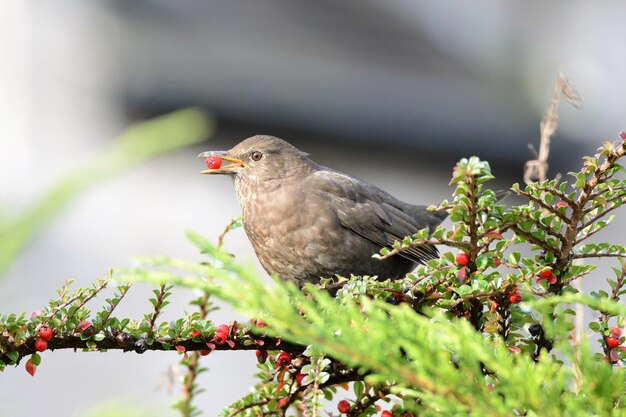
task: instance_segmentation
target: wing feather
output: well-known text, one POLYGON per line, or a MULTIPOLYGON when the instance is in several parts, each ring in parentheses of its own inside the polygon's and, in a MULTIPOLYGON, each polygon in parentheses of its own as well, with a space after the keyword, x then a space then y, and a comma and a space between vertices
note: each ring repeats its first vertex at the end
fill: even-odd
MULTIPOLYGON (((317 171, 312 180, 318 183, 310 189, 316 189, 321 191, 336 211, 338 220, 343 227, 381 247, 391 247, 395 241, 401 241, 407 236, 411 235, 424 228, 428 227, 432 229, 444 219, 447 214, 438 212, 429 212, 425 207, 412 205, 403 202, 374 186, 336 171, 329 170, 317 171)), ((415 246, 400 253, 398 255, 419 263, 438 258, 439 254, 435 246, 425 244, 415 246)))

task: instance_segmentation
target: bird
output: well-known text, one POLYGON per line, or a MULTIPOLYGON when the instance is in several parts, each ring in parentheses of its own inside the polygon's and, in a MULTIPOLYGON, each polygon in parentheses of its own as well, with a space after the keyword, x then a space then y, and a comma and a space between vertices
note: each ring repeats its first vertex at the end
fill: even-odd
POLYGON ((235 191, 241 210, 243 228, 262 266, 269 274, 294 283, 300 287, 307 283, 318 284, 322 278, 361 276, 374 276, 381 280, 400 280, 419 265, 439 256, 436 246, 427 243, 413 246, 385 259, 377 259, 374 255, 422 229, 427 228, 431 231, 447 217, 447 211, 430 211, 423 205, 414 205, 401 201, 378 187, 352 176, 314 162, 309 155, 283 140, 272 136, 256 135, 246 139, 227 151, 211 151, 200 153, 199 157, 218 157, 229 164, 203 170, 201 174, 230 176, 233 180, 235 191))

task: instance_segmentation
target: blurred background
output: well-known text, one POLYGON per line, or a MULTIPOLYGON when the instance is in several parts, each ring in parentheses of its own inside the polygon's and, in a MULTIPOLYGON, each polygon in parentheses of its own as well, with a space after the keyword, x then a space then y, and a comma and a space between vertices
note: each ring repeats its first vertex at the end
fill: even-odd
MULTIPOLYGON (((304 2, 283 0, 199 1, 154 0, 69 2, 23 0, 0 2, 0 226, 5 226, 4 244, 15 235, 27 244, 0 279, 0 312, 29 312, 42 308, 67 278, 86 286, 115 266, 127 266, 132 255, 159 255, 201 259, 183 233, 190 229, 214 238, 239 211, 230 180, 197 175, 204 163, 194 156, 206 149, 227 149, 246 137, 259 133, 279 136, 311 154, 314 159, 373 183, 406 201, 428 204, 450 197, 450 170, 458 159, 475 154, 490 161, 495 174, 494 189, 521 182, 524 162, 532 157, 526 145, 538 143, 539 121, 552 95, 556 75, 561 70, 578 88, 585 106, 579 111, 563 103, 550 158, 550 176, 578 169, 581 157, 626 128, 626 4, 622 2, 532 2, 365 0, 304 2), (182 134, 190 137, 153 158, 127 148, 114 150, 115 140, 129 124, 193 105, 213 114, 211 124, 182 134), (15 226, 36 217, 44 220, 27 233, 15 226), (54 186, 66 192, 42 199, 54 186), (74 183, 71 193, 59 185, 74 183)), ((0 417, 114 415, 107 409, 123 408, 129 415, 176 416, 169 406, 179 388, 169 395, 167 369, 177 361, 172 353, 79 353, 46 351, 35 379, 20 369, 7 368, 0 376, 0 417)), ((202 359, 211 370, 199 380, 207 390, 196 403, 209 417, 246 392, 253 379, 255 357, 250 353, 217 353, 202 359)), ((120 313, 139 319, 148 309, 147 288, 134 288, 120 313)), ((241 229, 228 236, 225 246, 242 259, 256 259, 241 229)), ((192 294, 179 291, 165 319, 180 316, 192 294)), ((612 231, 599 237, 624 244, 625 221, 618 217, 612 231)), ((171 139, 168 129, 156 128, 157 148, 171 139)), ((219 323, 237 317, 225 308, 212 316, 219 323)))

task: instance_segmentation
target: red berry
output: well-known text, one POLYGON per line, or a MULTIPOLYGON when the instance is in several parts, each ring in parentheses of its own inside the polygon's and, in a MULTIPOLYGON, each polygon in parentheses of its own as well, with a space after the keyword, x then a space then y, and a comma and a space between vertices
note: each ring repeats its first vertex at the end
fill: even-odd
POLYGON ((223 333, 227 335, 228 335, 229 331, 229 329, 228 325, 224 324, 220 324, 216 329, 216 333, 223 333))
POLYGON ((521 296, 517 290, 516 290, 509 294, 509 301, 513 304, 517 304, 521 302, 522 301, 522 297, 521 296))
POLYGON ((263 350, 256 350, 256 352, 257 362, 262 364, 266 362, 268 356, 267 351, 263 350))
POLYGON ((276 361, 277 368, 278 367, 283 367, 288 366, 291 362, 292 359, 290 354, 286 352, 282 352, 277 356, 276 361))
POLYGON ((494 266, 498 267, 499 266, 502 264, 502 260, 499 258, 494 258, 494 266))
POLYGON ((396 301, 401 302, 404 300, 404 297, 402 293, 398 292, 393 292, 391 295, 396 301))
POLYGON ((462 266, 466 266, 467 265, 469 261, 469 257, 466 253, 462 252, 461 252, 456 255, 456 263, 462 266))
POLYGON ((48 326, 46 325, 42 325, 39 330, 39 334, 42 339, 47 341, 51 340, 54 334, 52 329, 48 326))
POLYGON ((192 331, 190 334, 190 335, 192 338, 197 337, 202 337, 201 332, 196 330, 197 331, 192 331))
POLYGON ((556 283, 557 281, 557 277, 553 272, 552 268, 548 267, 548 268, 543 270, 538 274, 539 278, 539 280, 537 281, 545 280, 551 285, 556 283))
POLYGON ((386 410, 384 410, 380 415, 380 417, 393 417, 392 413, 390 411, 386 410))
POLYGON ((36 351, 41 352, 45 351, 48 347, 48 342, 45 340, 41 338, 39 338, 35 341, 34 346, 36 351))
POLYGON ((345 414, 351 411, 351 407, 350 403, 346 400, 342 400, 337 404, 337 408, 339 412, 345 414))
POLYGON ((212 155, 207 157, 205 163, 208 169, 217 169, 221 167, 222 163, 222 159, 218 156, 217 156, 212 155))
POLYGON ((302 382, 306 375, 307 374, 299 373, 295 376, 296 383, 299 385, 302 385, 302 382))
POLYGON ((612 349, 618 347, 620 344, 619 340, 616 338, 612 336, 609 336, 605 338, 605 339, 607 346, 612 349))
POLYGON ((29 359, 28 360, 25 365, 25 368, 28 373, 32 376, 34 376, 36 371, 37 367, 32 361, 33 360, 29 359))
POLYGON ((552 270, 551 268, 547 268, 547 269, 542 270, 539 274, 540 277, 544 279, 550 279, 552 274, 552 270))
POLYGON ((201 357, 202 356, 206 356, 210 354, 211 350, 200 350, 201 357))
POLYGON ((227 340, 228 338, 227 334, 218 331, 214 336, 213 340, 216 344, 220 345, 224 344, 227 340))

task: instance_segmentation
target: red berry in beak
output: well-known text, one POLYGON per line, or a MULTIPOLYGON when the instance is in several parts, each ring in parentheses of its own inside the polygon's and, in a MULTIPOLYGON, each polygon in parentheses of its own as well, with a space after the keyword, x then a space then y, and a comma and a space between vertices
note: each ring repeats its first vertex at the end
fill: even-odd
POLYGON ((218 156, 217 156, 212 155, 207 157, 205 163, 208 169, 218 169, 221 167, 222 163, 222 159, 218 156))

